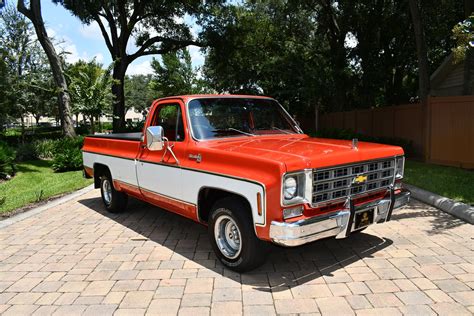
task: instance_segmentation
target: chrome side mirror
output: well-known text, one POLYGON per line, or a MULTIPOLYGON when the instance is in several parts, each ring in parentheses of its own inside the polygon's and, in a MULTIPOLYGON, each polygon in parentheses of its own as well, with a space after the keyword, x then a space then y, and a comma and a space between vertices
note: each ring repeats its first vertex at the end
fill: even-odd
POLYGON ((164 145, 164 131, 162 127, 160 126, 151 126, 147 128, 146 133, 146 142, 147 148, 151 151, 158 151, 163 149, 164 145))

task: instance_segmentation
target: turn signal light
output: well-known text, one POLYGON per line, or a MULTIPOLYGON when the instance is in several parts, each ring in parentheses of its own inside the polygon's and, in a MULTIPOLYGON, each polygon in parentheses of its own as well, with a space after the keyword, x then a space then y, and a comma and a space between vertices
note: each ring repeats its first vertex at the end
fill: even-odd
POLYGON ((261 193, 257 193, 257 205, 258 215, 261 216, 262 214, 262 206, 261 193))
POLYGON ((283 210, 283 218, 286 219, 297 217, 302 215, 303 211, 303 206, 300 205, 300 206, 289 208, 283 210))

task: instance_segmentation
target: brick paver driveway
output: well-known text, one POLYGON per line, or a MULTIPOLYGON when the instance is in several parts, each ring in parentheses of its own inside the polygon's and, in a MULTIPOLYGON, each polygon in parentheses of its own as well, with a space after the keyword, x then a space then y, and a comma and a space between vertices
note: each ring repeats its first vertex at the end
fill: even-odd
POLYGON ((458 315, 474 313, 474 227, 420 203, 412 202, 410 207, 394 214, 392 222, 376 226, 346 240, 327 240, 294 249, 271 248, 271 254, 266 265, 252 273, 241 275, 225 269, 216 261, 209 244, 205 227, 137 201, 131 201, 128 212, 116 215, 105 213, 97 189, 75 200, 48 210, 0 230, 0 313, 16 315, 23 314, 91 314, 95 315, 118 314, 190 314, 194 315, 275 314, 320 313, 324 315, 376 314, 380 315, 405 314, 444 314, 458 315))

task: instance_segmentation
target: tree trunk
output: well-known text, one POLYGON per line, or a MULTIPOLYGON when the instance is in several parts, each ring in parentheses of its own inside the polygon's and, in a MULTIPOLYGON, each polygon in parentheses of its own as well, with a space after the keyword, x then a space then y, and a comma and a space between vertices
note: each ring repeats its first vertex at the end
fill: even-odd
POLYGON ((91 134, 94 135, 95 133, 95 128, 94 123, 95 125, 94 119, 94 115, 90 115, 91 130, 91 134))
POLYGON ((464 0, 464 10, 465 16, 466 18, 470 16, 474 11, 474 1, 472 0, 464 0))
POLYGON ((322 18, 323 26, 327 29, 326 34, 330 48, 331 53, 330 58, 333 67, 332 72, 336 89, 332 98, 333 102, 333 110, 341 111, 348 107, 349 105, 348 99, 346 94, 349 90, 346 69, 347 65, 346 54, 346 49, 344 46, 345 33, 341 31, 331 0, 318 0, 323 9, 322 12, 323 13, 322 18))
POLYGON ((418 60, 419 90, 420 98, 423 103, 426 102, 428 96, 430 92, 430 84, 429 69, 425 36, 421 17, 419 5, 417 0, 409 0, 410 9, 415 36, 418 60))
POLYGON ((24 143, 25 133, 25 123, 23 113, 22 113, 20 118, 21 124, 21 141, 22 145, 24 143))
POLYGON ((113 132, 117 133, 123 131, 125 127, 125 103, 124 82, 126 70, 128 65, 126 60, 122 57, 116 61, 113 71, 112 96, 113 94, 113 132))
POLYGON ((409 5, 414 29, 418 60, 419 90, 419 94, 421 102, 423 118, 424 160, 429 160, 430 154, 430 150, 429 146, 430 142, 430 117, 428 99, 430 91, 430 81, 428 60, 426 43, 418 0, 409 0, 409 5))
POLYGON ((48 58, 53 75, 55 83, 59 91, 58 100, 60 119, 61 117, 61 124, 63 132, 66 137, 72 137, 76 136, 71 115, 71 101, 66 81, 62 67, 61 59, 56 52, 54 47, 50 39, 47 34, 42 16, 41 15, 41 7, 40 0, 30 0, 30 9, 26 8, 24 0, 18 0, 17 6, 19 11, 29 19, 30 19, 34 26, 37 37, 48 58))
POLYGON ((319 110, 320 106, 319 101, 320 103, 319 99, 316 103, 315 101, 314 110, 314 122, 315 132, 318 132, 319 128, 319 110))

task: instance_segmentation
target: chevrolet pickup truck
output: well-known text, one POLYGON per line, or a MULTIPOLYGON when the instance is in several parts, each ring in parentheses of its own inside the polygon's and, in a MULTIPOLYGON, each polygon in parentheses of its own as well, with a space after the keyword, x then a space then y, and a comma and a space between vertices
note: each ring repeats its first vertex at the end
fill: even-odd
POLYGON ((94 177, 95 188, 100 188, 102 199, 106 209, 111 212, 122 211, 126 206, 128 196, 143 200, 207 226, 210 241, 218 259, 228 268, 238 271, 246 271, 263 264, 267 242, 289 247, 301 245, 327 237, 344 238, 373 224, 389 222, 393 210, 407 204, 411 193, 402 189, 401 183, 404 172, 404 153, 401 147, 363 142, 314 138, 304 134, 295 121, 277 101, 268 97, 225 95, 190 95, 159 99, 152 104, 142 133, 94 135, 85 138, 83 149, 84 172, 87 177, 94 177))

